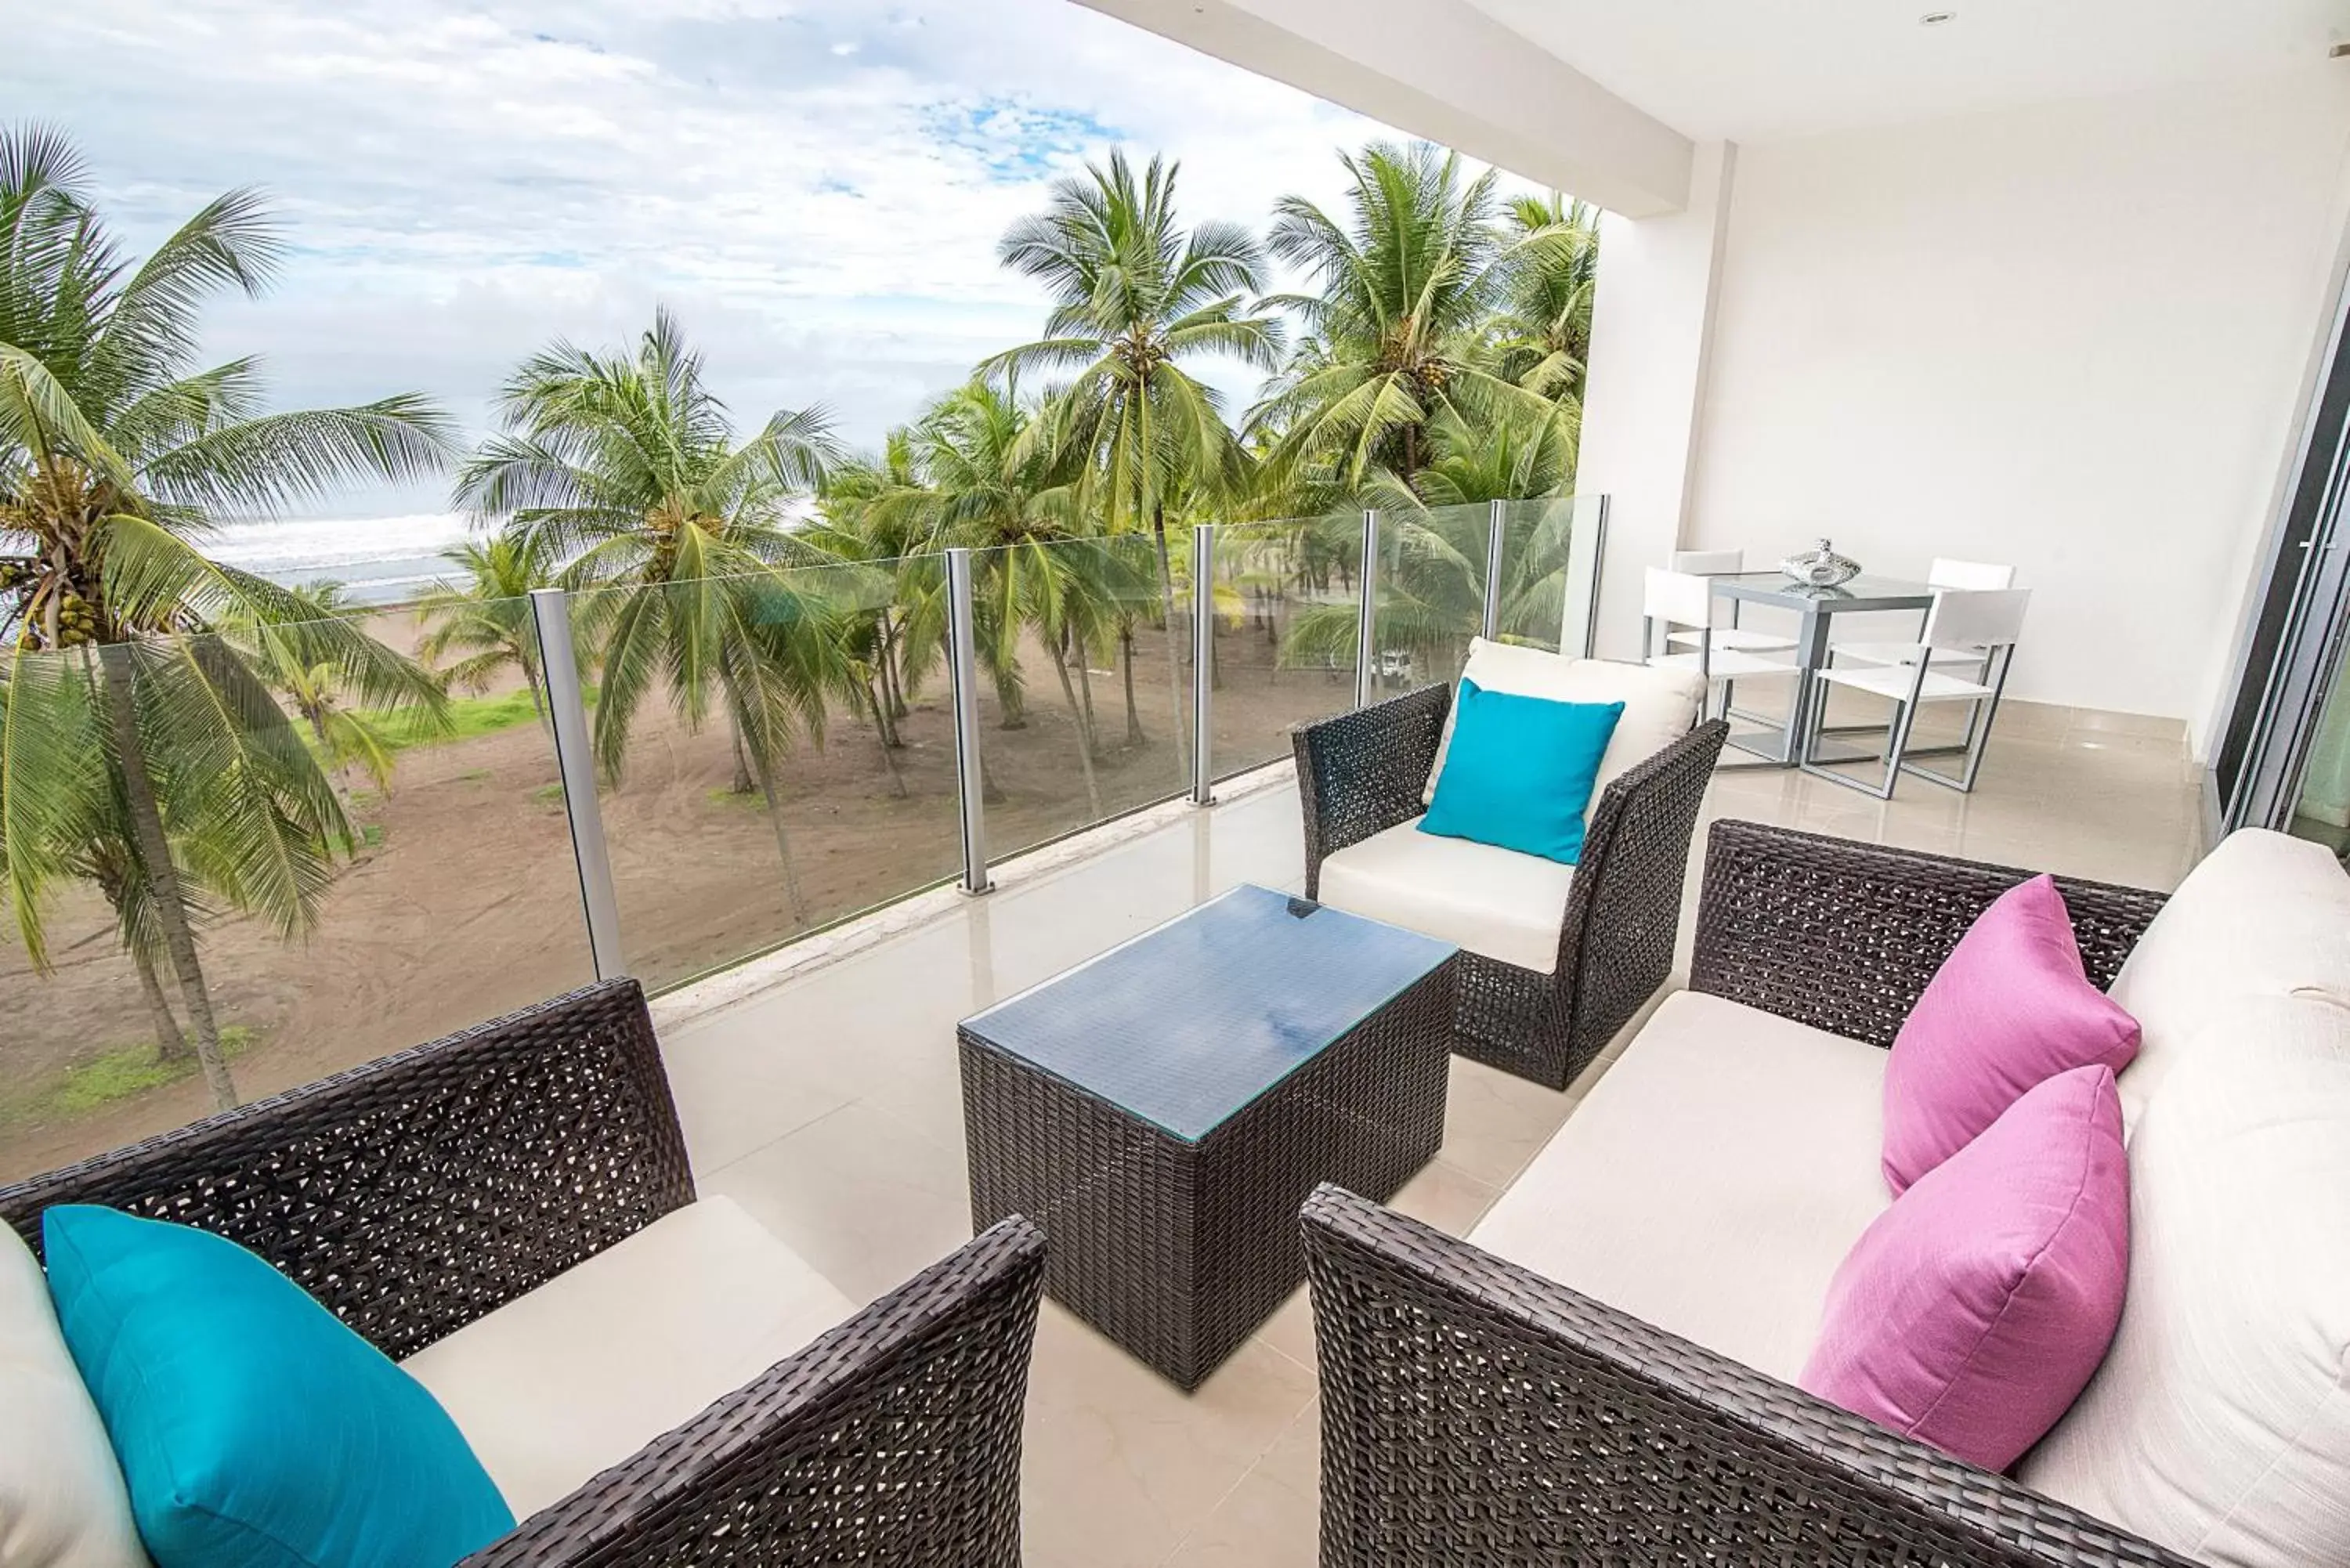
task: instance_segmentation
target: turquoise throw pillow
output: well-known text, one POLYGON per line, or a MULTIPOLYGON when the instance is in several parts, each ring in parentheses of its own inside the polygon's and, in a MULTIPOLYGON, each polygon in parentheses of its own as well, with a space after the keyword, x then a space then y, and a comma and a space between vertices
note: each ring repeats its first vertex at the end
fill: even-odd
POLYGON ((1453 730, 1431 805, 1419 825, 1421 832, 1491 845, 1572 865, 1578 864, 1597 770, 1625 705, 1570 703, 1485 691, 1463 679, 1456 697, 1453 730))
POLYGON ((513 1529, 514 1516, 452 1421, 426 1389, 267 1263, 234 1243, 206 1232, 93 1206, 54 1206, 42 1216, 49 1288, 68 1346, 99 1408, 128 1484, 134 1520, 157 1568, 445 1568, 513 1529))

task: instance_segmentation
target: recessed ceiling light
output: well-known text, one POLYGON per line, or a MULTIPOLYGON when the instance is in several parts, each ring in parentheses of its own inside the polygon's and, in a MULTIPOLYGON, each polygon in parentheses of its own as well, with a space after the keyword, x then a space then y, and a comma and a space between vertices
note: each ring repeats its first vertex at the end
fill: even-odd
POLYGON ((1928 12, 1919 17, 1919 25, 1927 26, 1938 26, 1949 24, 1956 19, 1958 13, 1954 10, 1937 10, 1928 12))

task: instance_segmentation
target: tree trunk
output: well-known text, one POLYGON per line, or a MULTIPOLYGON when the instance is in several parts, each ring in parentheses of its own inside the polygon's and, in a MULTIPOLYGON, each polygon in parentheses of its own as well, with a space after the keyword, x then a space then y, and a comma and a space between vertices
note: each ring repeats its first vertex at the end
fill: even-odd
POLYGON ((904 681, 901 665, 903 628, 892 620, 889 611, 883 610, 881 618, 883 639, 882 671, 884 679, 884 692, 895 732, 895 722, 910 715, 910 709, 904 695, 904 681))
POLYGON ((132 960, 141 992, 156 1031, 159 1060, 168 1064, 190 1060, 192 1052, 159 981, 148 950, 129 939, 125 916, 128 901, 127 889, 121 877, 109 866, 101 866, 96 877, 101 890, 117 918, 118 925, 125 928, 125 947, 132 960))
POLYGON ((904 799, 909 793, 894 756, 893 744, 883 705, 871 683, 861 683, 870 712, 876 722, 881 755, 888 772, 894 795, 904 799))
POLYGON ((133 944, 130 950, 144 999, 158 1035, 158 1059, 166 1063, 185 1062, 192 1054, 161 987, 151 960, 144 949, 133 944))
POLYGON ((182 887, 163 826, 137 721, 129 645, 117 643, 99 648, 108 711, 135 844, 154 899, 167 952, 193 1028, 195 1054, 217 1109, 233 1109, 239 1101, 223 1051, 182 887))
MULTIPOLYGON (((347 769, 337 762, 322 712, 309 704, 300 704, 301 712, 307 722, 319 749, 322 767, 348 822, 351 819, 354 808, 349 788, 347 769)), ((354 826, 352 849, 359 847, 357 831, 354 826)))
POLYGON ((1073 650, 1088 743, 1098 755, 1101 750, 1098 740, 1099 730, 1091 691, 1088 665, 1089 656, 1085 649, 1079 647, 1073 650))
POLYGON ((1091 820, 1099 821, 1104 815, 1100 794, 1096 777, 1092 737, 1082 710, 1057 639, 1048 637, 1045 640, 1047 652, 1052 660, 1077 732, 1082 768, 1091 820))
POLYGON ((1127 723, 1127 742, 1129 746, 1139 747, 1148 743, 1148 738, 1139 718, 1134 674, 1135 647, 1132 622, 1128 621, 1121 625, 1119 636, 1124 701, 1127 723))
POLYGON ((731 788, 733 794, 739 795, 749 794, 760 785, 754 780, 739 724, 731 720, 733 774, 731 788))
POLYGON ((783 817, 770 767, 764 760, 754 755, 752 760, 756 764, 756 786, 762 796, 778 849, 789 913, 794 927, 807 924, 806 906, 797 876, 788 830, 783 817))
POLYGON ((531 698, 535 715, 542 728, 550 728, 550 721, 540 673, 535 660, 525 656, 518 656, 517 660, 525 678, 525 683, 531 698))
POLYGON ((898 707, 891 683, 891 656, 887 633, 887 620, 885 615, 881 621, 875 659, 868 687, 872 713, 880 731, 882 745, 893 751, 903 744, 898 723, 898 707))
MULTIPOLYGON (((1156 542, 1161 592, 1161 606, 1165 622, 1165 649, 1171 692, 1179 693, 1183 690, 1177 648, 1179 638, 1170 547, 1163 504, 1153 504, 1152 527, 1156 542)), ((1180 776, 1189 776, 1189 738, 1184 732, 1184 725, 1176 724, 1177 772, 1180 776)), ((1203 590, 1203 585, 1193 585, 1194 598, 1203 590)))

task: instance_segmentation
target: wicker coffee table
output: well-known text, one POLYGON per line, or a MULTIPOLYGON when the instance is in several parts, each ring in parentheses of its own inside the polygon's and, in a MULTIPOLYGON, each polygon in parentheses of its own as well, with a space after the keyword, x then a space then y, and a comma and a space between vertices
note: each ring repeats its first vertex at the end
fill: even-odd
POLYGON ((1318 1181, 1335 1181, 1375 1200, 1388 1198, 1435 1153, 1443 1134, 1452 1000, 1451 945, 1260 888, 1243 887, 964 1022, 958 1031, 975 1226, 1017 1212, 1038 1221, 1048 1236, 1047 1293, 1186 1390, 1196 1387, 1305 1278, 1297 1210, 1318 1181))

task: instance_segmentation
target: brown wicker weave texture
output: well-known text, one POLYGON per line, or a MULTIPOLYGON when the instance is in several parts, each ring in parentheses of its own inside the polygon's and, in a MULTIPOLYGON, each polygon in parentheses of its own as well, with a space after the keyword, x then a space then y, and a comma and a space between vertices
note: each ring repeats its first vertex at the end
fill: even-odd
POLYGON ((1489 1568, 1562 1564, 1648 1568, 1766 1564, 1787 1568, 2005 1568, 2137 1564, 2188 1568, 2187 1560, 1863 1419, 1355 1195, 1326 1187, 1303 1210, 1320 1366, 1322 1453, 1321 1562, 1325 1568, 1489 1568))
POLYGON ((1451 965, 1421 980, 1196 1143, 1175 1137, 970 1034, 959 1032, 974 1225, 1014 1212, 1035 1215, 1052 1241, 1046 1286, 1053 1297, 1184 1389, 1196 1388, 1305 1278, 1295 1215, 1315 1183, 1334 1179, 1386 1198, 1427 1163, 1441 1142, 1446 1096, 1451 965))
MULTIPOLYGON (((1742 821, 1719 821, 1710 830, 1690 986, 1850 1038, 1888 1046, 1925 986, 1978 915, 2002 894, 2036 873, 1812 835, 1742 821)), ((2166 897, 2150 891, 2062 877, 2058 879, 2091 980, 2106 987, 2166 897)))
MULTIPOLYGON (((2187 1565, 2187 1561, 2070 1508, 1896 1435, 1581 1294, 1345 1192, 1324 1188, 1303 1212, 1322 1370, 1322 1563, 1329 1568, 1483 1568, 1490 1564, 1986 1565, 2187 1565)), ((1700 989, 1859 1038, 1887 1042, 1917 994, 1979 910, 2027 873, 1725 821, 1711 834, 1695 977, 1700 989)), ((2152 892, 2062 881, 2093 975, 2107 981, 2163 899, 2152 892)))
MULTIPOLYGON (((390 1356, 410 1355, 694 1199, 684 1147, 641 991, 615 980, 123 1149, 0 1190, 0 1214, 37 1247, 40 1212, 53 1203, 98 1202, 227 1235, 268 1260, 390 1356)), ((1019 1562, 1019 1421, 1045 1258, 1036 1228, 1013 1218, 469 1560, 475 1563, 816 1563, 949 1561, 1009 1568, 1019 1562)))
MULTIPOLYGON (((1547 975, 1464 950, 1456 961, 1455 1052, 1551 1087, 1563 1088, 1590 1064, 1669 975, 1695 821, 1729 727, 1714 720, 1614 780, 1593 809, 1561 929, 1558 963, 1547 975)), ((1438 686, 1302 728, 1293 736, 1305 826, 1307 896, 1317 895, 1321 863, 1327 856, 1418 816, 1452 696, 1451 686, 1438 686)))

